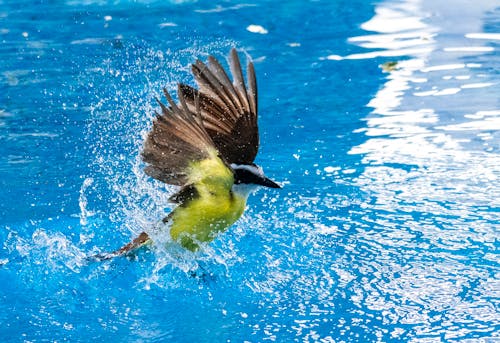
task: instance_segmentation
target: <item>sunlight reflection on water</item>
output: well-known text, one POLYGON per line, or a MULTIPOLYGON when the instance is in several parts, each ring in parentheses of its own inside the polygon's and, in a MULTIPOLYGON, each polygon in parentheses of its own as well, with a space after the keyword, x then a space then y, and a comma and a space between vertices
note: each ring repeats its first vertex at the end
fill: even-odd
MULTIPOLYGON (((429 2, 407 1, 394 6, 389 3, 380 4, 373 19, 362 27, 380 33, 349 39, 355 44, 368 48, 378 48, 382 51, 351 55, 343 58, 372 58, 378 56, 410 56, 402 60, 396 60, 388 74, 387 81, 368 105, 374 111, 366 120, 366 128, 357 131, 366 133, 368 140, 350 150, 350 154, 361 154, 366 167, 356 182, 374 200, 362 206, 367 212, 362 218, 375 226, 372 230, 363 232, 359 238, 366 248, 378 250, 380 254, 373 260, 365 261, 370 277, 361 285, 359 303, 380 311, 389 324, 397 322, 402 325, 394 337, 404 332, 404 324, 415 325, 415 337, 441 337, 445 339, 464 338, 475 330, 495 332, 493 328, 481 324, 493 321, 498 312, 495 302, 499 292, 497 275, 488 263, 483 262, 484 255, 495 250, 498 222, 490 210, 500 206, 498 134, 500 116, 498 110, 498 78, 485 74, 481 54, 495 52, 495 47, 486 45, 493 36, 483 35, 484 41, 471 42, 466 39, 476 37, 465 31, 456 33, 458 37, 450 47, 448 37, 440 39, 441 23, 429 17, 429 2), (492 95, 479 103, 472 101, 479 89, 492 95), (448 118, 460 118, 461 112, 463 119, 458 123, 448 118), (387 213, 383 217, 374 212, 387 213), (405 21, 408 12, 413 14, 405 21)), ((491 3, 482 2, 481 12, 492 9, 491 3)), ((451 17, 457 21, 466 13, 451 17)))

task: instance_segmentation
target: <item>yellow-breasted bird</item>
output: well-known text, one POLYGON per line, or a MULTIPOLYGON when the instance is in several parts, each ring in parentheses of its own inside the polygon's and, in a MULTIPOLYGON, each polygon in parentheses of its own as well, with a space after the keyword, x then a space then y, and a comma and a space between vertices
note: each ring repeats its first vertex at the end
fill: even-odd
MULTIPOLYGON (((198 60, 191 67, 199 90, 184 84, 178 84, 178 103, 174 102, 167 90, 163 89, 168 106, 157 100, 161 108, 145 141, 142 156, 146 165, 145 172, 150 176, 163 182, 182 187, 169 199, 178 206, 162 221, 169 229, 170 237, 188 250, 197 251, 200 242, 209 242, 239 219, 244 211, 249 193, 259 186, 274 188, 281 187, 265 176, 261 167, 254 164, 259 145, 259 139, 257 117, 257 87, 253 62, 249 62, 247 68, 247 84, 245 84, 243 73, 237 51, 233 48, 230 53, 229 63, 233 81, 231 81, 221 65, 212 55, 206 64, 198 60)), ((114 252, 101 257, 105 258, 122 255, 151 241, 147 233, 143 232, 129 244, 114 252)))

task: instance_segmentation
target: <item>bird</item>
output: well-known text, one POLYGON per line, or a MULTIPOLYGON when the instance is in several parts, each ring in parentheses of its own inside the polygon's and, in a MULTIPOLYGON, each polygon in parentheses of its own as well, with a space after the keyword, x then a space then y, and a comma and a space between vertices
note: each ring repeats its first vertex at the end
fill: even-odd
MULTIPOLYGON (((259 147, 258 112, 256 75, 253 63, 249 58, 246 70, 246 84, 237 50, 232 47, 228 58, 232 81, 219 61, 210 55, 206 64, 198 59, 191 68, 198 89, 182 83, 177 84, 177 103, 165 87, 163 91, 167 105, 156 99, 161 111, 156 113, 152 127, 145 139, 142 152, 142 158, 146 165, 144 170, 147 175, 162 182, 180 187, 168 200, 177 206, 161 221, 167 229, 170 239, 186 249, 194 252, 198 250, 201 244, 212 241, 236 222, 244 213, 249 195, 260 186, 271 188, 282 188, 279 184, 265 176, 262 168, 254 163, 259 147)), ((152 238, 145 231, 131 242, 111 253, 100 257, 104 259, 122 255, 126 255, 142 246, 152 243, 152 238)))

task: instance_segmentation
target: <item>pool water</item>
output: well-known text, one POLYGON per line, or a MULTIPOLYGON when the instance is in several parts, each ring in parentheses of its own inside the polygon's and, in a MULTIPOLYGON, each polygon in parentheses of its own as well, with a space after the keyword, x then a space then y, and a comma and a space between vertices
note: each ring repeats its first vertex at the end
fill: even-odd
POLYGON ((500 259, 499 255, 500 159, 500 7, 493 1, 455 1, 452 6, 445 0, 320 1, 128 1, 69 0, 48 2, 0 1, 0 338, 6 342, 30 341, 237 342, 495 342, 500 340, 500 259), (118 248, 166 214, 172 188, 145 177, 139 155, 144 135, 150 126, 162 86, 173 90, 177 82, 194 83, 188 67, 198 58, 205 60, 210 53, 223 60, 233 45, 246 52, 255 62, 259 89, 261 146, 257 161, 269 176, 283 185, 281 190, 261 189, 250 197, 247 212, 231 229, 197 253, 168 251, 162 247, 138 252, 135 258, 88 263, 86 256, 118 248))

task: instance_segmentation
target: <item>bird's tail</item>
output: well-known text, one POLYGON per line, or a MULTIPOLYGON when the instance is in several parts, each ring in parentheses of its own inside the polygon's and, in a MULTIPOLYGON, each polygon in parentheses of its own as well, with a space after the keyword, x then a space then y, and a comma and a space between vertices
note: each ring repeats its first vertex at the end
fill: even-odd
POLYGON ((137 249, 152 242, 148 234, 143 232, 131 242, 125 245, 119 249, 109 253, 101 253, 91 256, 87 257, 87 261, 103 261, 111 259, 117 257, 122 256, 126 256, 132 253, 137 249))

